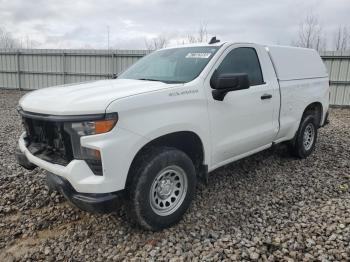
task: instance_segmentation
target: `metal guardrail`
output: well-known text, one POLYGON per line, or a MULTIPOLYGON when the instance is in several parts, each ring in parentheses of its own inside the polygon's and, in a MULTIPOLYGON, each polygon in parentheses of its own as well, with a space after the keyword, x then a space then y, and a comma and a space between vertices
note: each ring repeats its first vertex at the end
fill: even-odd
POLYGON ((146 54, 139 53, 141 54, 133 53, 127 54, 129 53, 120 53, 116 52, 112 53, 88 53, 68 52, 62 52, 42 53, 37 53, 25 52, 21 51, 15 52, 11 51, 13 52, 7 52, 4 54, 9 55, 26 55, 45 56, 63 56, 61 55, 70 56, 91 56, 110 57, 141 57, 145 55, 146 54))
POLYGON ((330 81, 330 84, 333 85, 350 85, 350 81, 330 81))
POLYGON ((350 56, 341 56, 337 55, 335 56, 325 55, 320 56, 323 58, 321 59, 344 59, 349 60, 350 58, 350 56))
POLYGON ((62 75, 81 76, 94 76, 111 78, 114 74, 102 73, 103 74, 95 73, 76 72, 62 72, 44 71, 20 71, 12 70, 14 71, 8 70, 0 70, 0 73, 7 73, 12 74, 10 73, 17 74, 30 74, 49 75, 62 75))

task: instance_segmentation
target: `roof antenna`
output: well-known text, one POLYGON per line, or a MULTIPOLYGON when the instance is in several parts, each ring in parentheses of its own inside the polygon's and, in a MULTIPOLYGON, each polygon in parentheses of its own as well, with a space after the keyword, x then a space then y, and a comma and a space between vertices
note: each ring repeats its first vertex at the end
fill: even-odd
POLYGON ((220 42, 220 40, 215 38, 217 37, 215 35, 214 38, 213 36, 209 42, 209 44, 214 44, 220 42))

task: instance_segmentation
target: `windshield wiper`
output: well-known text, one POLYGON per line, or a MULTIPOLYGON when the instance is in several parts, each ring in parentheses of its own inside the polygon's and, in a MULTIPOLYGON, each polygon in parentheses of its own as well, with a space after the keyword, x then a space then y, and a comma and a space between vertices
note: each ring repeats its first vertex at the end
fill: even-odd
POLYGON ((140 80, 151 81, 163 82, 160 80, 155 79, 143 78, 140 78, 136 80, 140 80))
POLYGON ((145 78, 139 78, 136 80, 143 80, 148 81, 161 82, 167 84, 181 84, 185 83, 183 81, 169 80, 161 80, 157 79, 145 78))
POLYGON ((184 81, 170 80, 168 81, 164 81, 165 83, 172 84, 184 84, 184 81))
POLYGON ((160 82, 168 84, 180 83, 184 83, 183 81, 169 80, 160 80, 154 79, 144 78, 140 78, 136 80, 154 81, 160 82))

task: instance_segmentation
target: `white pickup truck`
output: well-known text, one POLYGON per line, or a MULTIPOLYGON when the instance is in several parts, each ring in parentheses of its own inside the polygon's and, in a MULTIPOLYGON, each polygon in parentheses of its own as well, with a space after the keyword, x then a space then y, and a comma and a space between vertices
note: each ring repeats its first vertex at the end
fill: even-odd
POLYGON ((220 43, 212 40, 213 43, 182 46, 156 51, 138 61, 116 79, 97 81, 46 88, 28 93, 19 102, 18 110, 22 117, 25 131, 20 137, 17 155, 18 162, 29 170, 38 166, 46 170, 49 187, 59 191, 72 203, 83 210, 95 212, 113 212, 121 197, 126 199, 128 214, 140 225, 147 229, 158 230, 170 226, 179 221, 188 208, 195 194, 197 179, 207 177, 208 173, 219 167, 268 148, 275 144, 286 142, 295 156, 304 158, 311 154, 315 147, 318 129, 327 122, 329 102, 329 81, 325 66, 316 50, 290 47, 270 46, 248 43, 220 43))

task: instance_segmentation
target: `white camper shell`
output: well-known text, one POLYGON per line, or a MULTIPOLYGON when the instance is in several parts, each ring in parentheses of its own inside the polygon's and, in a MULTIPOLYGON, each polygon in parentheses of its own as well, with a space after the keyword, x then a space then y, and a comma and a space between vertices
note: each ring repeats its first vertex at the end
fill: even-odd
POLYGON ((286 81, 306 79, 315 78, 327 78, 328 76, 326 68, 321 59, 317 51, 312 49, 292 47, 278 46, 269 46, 265 48, 269 51, 269 53, 275 69, 277 78, 280 81, 286 81))

